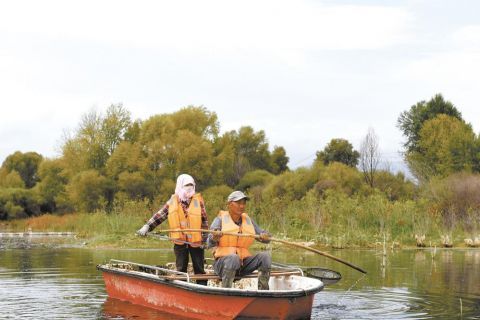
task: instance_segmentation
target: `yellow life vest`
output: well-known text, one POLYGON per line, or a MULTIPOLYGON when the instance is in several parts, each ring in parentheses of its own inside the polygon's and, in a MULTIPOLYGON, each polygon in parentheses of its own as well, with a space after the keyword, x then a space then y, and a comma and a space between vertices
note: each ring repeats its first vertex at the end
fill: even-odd
MULTIPOLYGON (((233 254, 238 254, 241 260, 252 255, 248 249, 254 242, 254 237, 241 237, 229 235, 223 235, 220 239, 217 248, 215 249, 214 256, 216 258, 233 254)), ((218 215, 222 222, 222 232, 250 234, 255 235, 254 225, 249 217, 246 213, 242 213, 242 223, 239 227, 233 220, 228 211, 220 211, 218 215)))
MULTIPOLYGON (((168 221, 170 229, 201 229, 202 218, 201 215, 201 204, 202 199, 201 195, 198 193, 192 197, 188 210, 187 217, 186 217, 177 195, 173 194, 168 203, 169 207, 168 212, 168 221)), ((169 235, 170 238, 190 242, 192 247, 199 247, 202 243, 202 236, 201 232, 171 232, 169 235)), ((174 243, 179 244, 185 244, 182 242, 173 240, 174 243)))

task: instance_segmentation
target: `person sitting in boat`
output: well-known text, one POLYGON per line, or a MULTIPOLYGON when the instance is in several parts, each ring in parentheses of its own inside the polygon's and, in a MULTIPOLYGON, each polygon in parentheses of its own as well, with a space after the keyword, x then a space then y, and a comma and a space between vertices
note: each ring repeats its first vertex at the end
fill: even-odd
POLYGON ((206 246, 213 249, 215 260, 213 267, 215 272, 222 280, 222 287, 231 288, 236 275, 240 277, 252 273, 258 269, 258 290, 269 290, 269 283, 271 264, 271 257, 267 252, 263 252, 252 255, 248 250, 254 241, 255 237, 241 236, 236 236, 222 233, 237 233, 255 235, 260 235, 259 241, 265 243, 269 242, 270 234, 266 231, 260 228, 245 212, 246 201, 250 199, 242 191, 234 191, 227 197, 228 205, 228 211, 220 211, 209 228, 218 232, 209 234, 206 246))
MULTIPOLYGON (((180 174, 177 179, 175 192, 170 199, 159 211, 155 213, 143 227, 137 231, 138 235, 143 236, 168 219, 169 229, 203 229, 208 230, 208 219, 203 198, 199 193, 195 193, 195 182, 192 176, 185 174, 180 174)), ((172 240, 174 244, 174 251, 176 258, 176 267, 177 271, 186 272, 190 256, 192 260, 193 269, 195 274, 205 274, 204 267, 204 249, 202 244, 206 242, 207 234, 198 232, 172 232, 169 236, 172 240)), ((197 280, 197 284, 207 285, 207 280, 197 280)))

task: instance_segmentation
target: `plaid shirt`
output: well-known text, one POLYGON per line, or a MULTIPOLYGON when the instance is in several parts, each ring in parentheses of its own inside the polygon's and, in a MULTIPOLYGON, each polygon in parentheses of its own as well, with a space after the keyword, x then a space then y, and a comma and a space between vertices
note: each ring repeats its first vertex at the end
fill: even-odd
MULTIPOLYGON (((168 218, 169 206, 167 202, 164 206, 151 217, 147 223, 149 226, 149 231, 151 231, 163 222, 168 218)), ((200 201, 201 215, 201 229, 208 230, 208 219, 205 207, 203 200, 200 201)), ((180 201, 184 213, 187 218, 189 206, 191 201, 191 199, 187 201, 180 201)), ((206 241, 207 233, 202 233, 202 237, 205 243, 206 241)))

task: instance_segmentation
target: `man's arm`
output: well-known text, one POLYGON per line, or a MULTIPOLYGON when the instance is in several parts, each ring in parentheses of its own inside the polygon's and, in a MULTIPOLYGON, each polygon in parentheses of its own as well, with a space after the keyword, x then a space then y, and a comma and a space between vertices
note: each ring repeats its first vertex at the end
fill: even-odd
MULTIPOLYGON (((255 234, 258 235, 266 234, 269 237, 272 235, 267 231, 259 227, 254 220, 250 218, 253 224, 255 230, 255 234)), ((260 242, 265 243, 269 243, 270 241, 271 240, 256 239, 260 242)))
MULTIPOLYGON (((204 203, 202 198, 202 201, 200 201, 201 213, 201 229, 208 230, 208 215, 207 215, 204 203)), ((202 233, 202 242, 206 244, 207 240, 208 233, 202 233)))
MULTIPOLYGON (((211 227, 210 225, 210 230, 221 230, 222 226, 221 223, 221 219, 218 217, 216 217, 212 223, 211 227)), ((207 248, 210 248, 218 246, 218 242, 213 239, 213 235, 211 232, 209 235, 208 233, 207 244, 207 248)))

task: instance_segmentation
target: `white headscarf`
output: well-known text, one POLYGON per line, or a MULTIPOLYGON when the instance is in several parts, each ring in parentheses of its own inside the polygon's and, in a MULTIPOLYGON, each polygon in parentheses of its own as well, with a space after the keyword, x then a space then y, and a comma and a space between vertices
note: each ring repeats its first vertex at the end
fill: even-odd
POLYGON ((195 193, 195 183, 194 178, 187 174, 182 174, 178 176, 176 186, 175 193, 179 198, 182 201, 186 201, 192 197, 195 193), (188 184, 193 184, 193 186, 185 186, 188 184))

